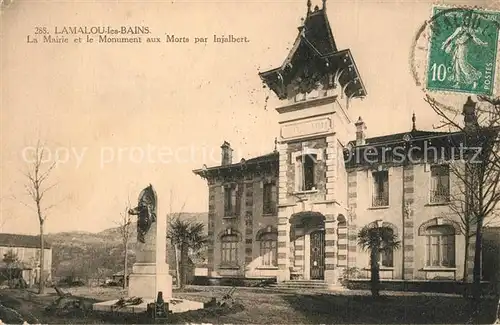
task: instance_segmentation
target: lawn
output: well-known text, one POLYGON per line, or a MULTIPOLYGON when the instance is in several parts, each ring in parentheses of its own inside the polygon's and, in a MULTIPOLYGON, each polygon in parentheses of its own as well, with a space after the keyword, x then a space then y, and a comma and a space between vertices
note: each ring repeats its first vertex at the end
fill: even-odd
MULTIPOLYGON (((385 296, 375 302, 366 291, 327 292, 278 290, 269 288, 237 288, 234 297, 242 307, 234 311, 215 312, 208 310, 195 311, 172 315, 168 323, 192 323, 273 324, 316 324, 320 323, 369 324, 465 324, 470 320, 471 307, 463 298, 454 295, 432 294, 392 293, 384 292, 385 296)), ((19 311, 28 321, 34 317, 44 323, 94 323, 148 323, 152 321, 129 316, 98 313, 90 311, 92 302, 114 299, 124 295, 124 291, 116 288, 75 288, 70 291, 74 295, 84 297, 89 310, 76 312, 65 315, 49 315, 43 309, 57 297, 52 289, 46 289, 48 293, 42 296, 19 290, 3 290, 0 294, 0 303, 19 311)), ((174 292, 174 297, 182 298, 204 302, 208 301, 213 297, 221 297, 228 287, 212 287, 190 286, 181 292, 174 292)), ((481 314, 475 323, 493 324, 495 320, 496 300, 488 299, 482 303, 481 314)))

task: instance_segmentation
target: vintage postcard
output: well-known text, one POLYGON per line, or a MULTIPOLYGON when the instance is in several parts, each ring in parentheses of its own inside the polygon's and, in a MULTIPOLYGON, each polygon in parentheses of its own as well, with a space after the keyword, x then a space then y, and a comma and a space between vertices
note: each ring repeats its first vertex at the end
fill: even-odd
POLYGON ((254 0, 0 0, 0 324, 500 324, 500 0, 292 0, 288 1, 254 0))

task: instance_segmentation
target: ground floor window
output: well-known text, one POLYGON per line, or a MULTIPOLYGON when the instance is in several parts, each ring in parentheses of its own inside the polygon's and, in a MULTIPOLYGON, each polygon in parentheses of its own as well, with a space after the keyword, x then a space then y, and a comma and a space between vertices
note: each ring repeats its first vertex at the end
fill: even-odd
POLYGON ((226 235, 222 237, 221 238, 221 262, 224 264, 236 264, 238 261, 238 237, 235 235, 226 235))
POLYGON ((425 231, 426 241, 426 266, 433 267, 455 267, 455 229, 450 225, 439 225, 427 227, 425 231))
MULTIPOLYGON (((384 267, 393 267, 394 265, 394 258, 393 249, 389 249, 387 250, 383 250, 380 254, 380 265, 384 267)), ((388 236, 393 236, 394 232, 390 227, 383 227, 388 236)))
POLYGON ((380 262, 381 266, 386 267, 392 267, 394 266, 393 259, 393 250, 390 250, 386 251, 382 251, 380 255, 380 262))
POLYGON ((260 243, 260 254, 263 267, 264 266, 277 266, 277 235, 274 233, 264 233, 259 237, 260 243))

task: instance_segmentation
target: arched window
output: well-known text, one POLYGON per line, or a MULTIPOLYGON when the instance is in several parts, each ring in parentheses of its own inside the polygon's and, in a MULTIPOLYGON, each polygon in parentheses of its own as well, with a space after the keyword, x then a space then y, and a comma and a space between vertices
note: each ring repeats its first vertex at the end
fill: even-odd
POLYGON ((238 260, 238 236, 234 234, 230 234, 221 236, 221 264, 237 264, 238 260))
POLYGON ((263 266, 277 266, 277 233, 264 233, 259 237, 260 243, 260 251, 261 261, 263 266))
POLYGON ((455 267, 455 228, 451 225, 432 225, 425 228, 424 234, 426 237, 426 266, 433 267, 455 267))

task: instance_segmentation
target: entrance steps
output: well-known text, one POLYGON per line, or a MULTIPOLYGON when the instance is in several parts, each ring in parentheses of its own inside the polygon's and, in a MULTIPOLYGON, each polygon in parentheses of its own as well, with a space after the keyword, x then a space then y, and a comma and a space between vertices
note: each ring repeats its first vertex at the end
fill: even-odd
POLYGON ((328 284, 323 280, 289 280, 291 281, 286 281, 277 283, 272 285, 272 287, 280 289, 311 289, 324 290, 328 290, 328 284))

